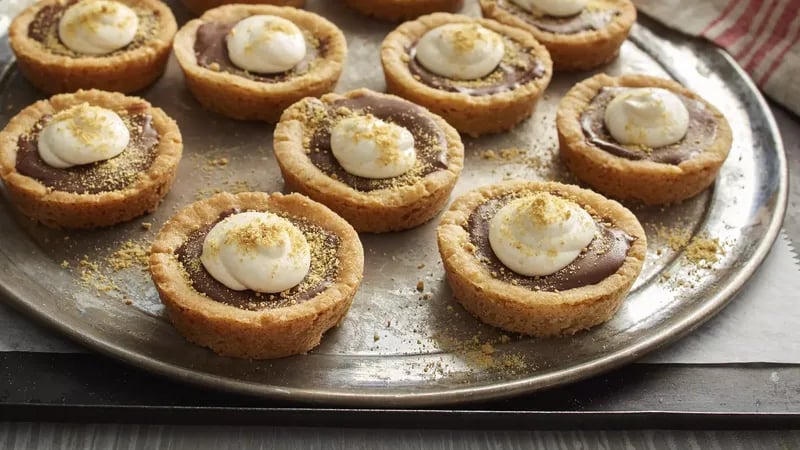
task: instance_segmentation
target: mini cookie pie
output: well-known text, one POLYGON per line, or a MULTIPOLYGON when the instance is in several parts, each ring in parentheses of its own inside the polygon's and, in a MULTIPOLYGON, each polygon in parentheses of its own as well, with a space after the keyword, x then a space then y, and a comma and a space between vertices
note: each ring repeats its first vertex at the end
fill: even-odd
POLYGON ((552 65, 547 50, 528 32, 490 20, 443 13, 435 13, 401 25, 385 38, 380 52, 388 91, 427 108, 444 118, 459 131, 474 136, 507 130, 531 115, 539 98, 549 83, 552 75, 552 65))
POLYGON ((383 20, 390 21, 400 21, 415 18, 422 15, 440 11, 452 12, 460 9, 463 5, 463 0, 342 0, 346 5, 363 14, 383 20))
POLYGON ((647 247, 644 231, 634 215, 618 203, 586 189, 552 182, 507 182, 474 190, 457 199, 443 216, 438 232, 438 243, 449 283, 457 300, 471 313, 484 322, 508 331, 537 336, 553 336, 571 334, 609 320, 618 309, 641 270, 647 247))
POLYGON ((588 70, 609 62, 617 56, 620 48, 636 19, 636 10, 631 0, 479 0, 483 15, 503 23, 529 30, 549 51, 556 71, 588 70))
POLYGON ((569 169, 581 180, 599 192, 620 199, 637 199, 649 204, 663 204, 681 201, 700 193, 712 184, 731 147, 732 133, 727 120, 716 108, 697 95, 673 81, 642 75, 631 75, 614 78, 601 73, 574 86, 560 102, 557 118, 561 157, 569 169))
POLYGON ((176 123, 160 109, 139 98, 96 90, 57 95, 29 106, 14 117, 0 134, 0 175, 12 202, 26 215, 48 226, 72 228, 90 228, 113 225, 154 211, 173 184, 183 148, 181 135, 176 123))
POLYGON ((48 93, 59 93, 91 88, 128 93, 139 90, 151 84, 164 72, 177 26, 171 10, 163 3, 157 0, 43 0, 29 7, 13 20, 9 29, 9 43, 16 57, 19 70, 36 88, 48 93))
POLYGON ((174 50, 191 92, 205 108, 235 119, 277 122, 284 109, 304 97, 316 97, 328 92, 335 86, 342 71, 346 53, 346 42, 343 34, 335 25, 318 15, 294 8, 265 5, 233 4, 212 9, 182 27, 176 35, 174 50))
POLYGON ((440 117, 401 98, 360 88, 343 95, 329 94, 319 99, 307 97, 285 111, 274 132, 274 152, 287 186, 326 205, 343 217, 360 232, 387 232, 415 227, 433 218, 446 204, 463 167, 463 147, 459 134, 440 117))
POLYGON ((306 0, 222 0, 182 0, 183 5, 190 11, 196 15, 199 15, 210 9, 229 4, 263 4, 279 6, 288 6, 300 8, 304 6, 306 0))
POLYGON ((186 339, 224 356, 258 359, 278 358, 307 352, 318 345, 323 334, 341 321, 349 308, 363 275, 363 250, 357 234, 349 224, 326 207, 299 194, 223 193, 187 206, 168 221, 153 244, 150 259, 151 274, 171 322, 186 339))

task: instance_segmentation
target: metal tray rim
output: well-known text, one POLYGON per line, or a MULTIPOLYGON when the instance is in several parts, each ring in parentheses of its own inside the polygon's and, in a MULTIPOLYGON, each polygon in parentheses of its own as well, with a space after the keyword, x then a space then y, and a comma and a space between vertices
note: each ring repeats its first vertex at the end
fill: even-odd
MULTIPOLYGON (((788 168, 784 148, 776 122, 765 99, 745 72, 723 49, 714 49, 742 79, 765 117, 770 133, 775 137, 780 177, 776 193, 775 206, 765 235, 756 248, 752 258, 744 263, 728 285, 681 321, 673 324, 641 341, 630 346, 588 362, 550 373, 535 375, 515 381, 500 382, 487 386, 474 387, 466 386, 441 392, 392 394, 367 394, 343 390, 336 391, 281 387, 237 380, 193 371, 137 353, 79 332, 59 322, 56 317, 51 317, 34 302, 27 301, 0 276, 0 293, 15 308, 34 320, 91 349, 110 357, 171 378, 210 388, 227 390, 244 394, 307 403, 372 407, 413 407, 455 404, 510 397, 540 389, 545 389, 569 383, 617 368, 633 361, 658 348, 681 338, 695 329, 727 305, 765 259, 780 231, 788 201, 788 168)), ((12 59, 0 74, 0 87, 4 84, 15 63, 12 59)))

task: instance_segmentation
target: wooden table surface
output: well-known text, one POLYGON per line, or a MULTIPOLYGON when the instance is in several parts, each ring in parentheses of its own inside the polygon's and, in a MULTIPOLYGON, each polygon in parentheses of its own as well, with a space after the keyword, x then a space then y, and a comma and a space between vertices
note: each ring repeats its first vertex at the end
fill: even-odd
POLYGON ((651 450, 717 449, 724 450, 747 449, 800 449, 800 431, 684 431, 680 430, 596 431, 476 431, 296 428, 206 427, 143 426, 137 425, 71 425, 18 423, 4 426, 0 431, 0 449, 19 450, 31 448, 54 449, 161 449, 221 450, 232 449, 290 449, 307 450, 318 449, 375 450, 387 448, 439 450, 505 449, 624 449, 651 450))

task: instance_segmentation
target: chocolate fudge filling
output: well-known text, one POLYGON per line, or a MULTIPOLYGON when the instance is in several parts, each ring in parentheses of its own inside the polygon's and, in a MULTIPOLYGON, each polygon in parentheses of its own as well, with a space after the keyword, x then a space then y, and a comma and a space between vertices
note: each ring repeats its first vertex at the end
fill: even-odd
POLYGON ((209 22, 201 24, 197 30, 194 50, 198 65, 211 70, 232 73, 256 81, 268 83, 283 82, 294 76, 301 75, 310 71, 315 61, 325 57, 326 40, 322 39, 317 42, 305 33, 306 45, 306 56, 294 68, 286 72, 271 74, 262 74, 250 72, 237 67, 230 59, 228 50, 226 37, 230 31, 238 22, 228 24, 224 23, 209 22))
POLYGON ((512 194, 488 200, 473 211, 468 220, 467 230, 472 244, 476 246, 475 254, 491 273, 497 279, 535 291, 556 292, 596 284, 613 274, 623 265, 634 238, 623 231, 596 221, 598 235, 580 255, 567 266, 550 275, 530 277, 518 274, 505 266, 497 257, 492 249, 489 239, 490 222, 502 207, 520 196, 512 194))
POLYGON ((508 0, 497 0, 497 5, 502 8, 541 30, 547 32, 566 35, 579 33, 587 31, 595 31, 604 28, 622 13, 616 9, 601 9, 585 8, 579 13, 572 16, 564 17, 557 17, 546 15, 536 15, 529 12, 508 0))
POLYGON ((300 284, 286 291, 274 294, 260 293, 251 290, 235 291, 216 280, 205 268, 200 259, 205 238, 213 227, 228 216, 242 212, 235 208, 220 215, 218 219, 192 232, 181 246, 175 250, 175 255, 185 270, 191 284, 196 291, 218 302, 227 304, 244 310, 259 311, 279 308, 293 305, 312 299, 329 287, 335 281, 338 271, 338 259, 337 255, 340 242, 337 236, 319 226, 295 217, 283 216, 299 228, 308 241, 311 252, 311 266, 308 274, 300 284))
POLYGON ((152 126, 152 117, 148 114, 129 110, 129 114, 119 114, 130 131, 130 141, 125 150, 114 158, 93 163, 66 168, 56 168, 49 165, 40 157, 38 150, 38 136, 53 116, 43 116, 30 132, 19 137, 16 161, 16 169, 20 174, 36 179, 44 185, 55 190, 80 194, 96 194, 124 189, 136 181, 140 174, 148 169, 156 158, 159 139, 158 131, 152 126))
POLYGON ((474 80, 457 80, 440 76, 430 71, 420 64, 416 59, 417 43, 413 44, 408 50, 409 57, 408 68, 412 75, 421 82, 429 86, 443 91, 454 92, 475 96, 491 95, 515 89, 545 75, 545 68, 541 62, 536 59, 532 49, 525 48, 511 39, 503 37, 506 53, 498 66, 494 71, 482 78, 474 80))
MULTIPOLYGON (((57 3, 45 6, 38 11, 29 25, 28 36, 42 45, 53 53, 66 56, 77 57, 98 57, 94 55, 84 55, 67 48, 60 39, 58 31, 60 20, 67 8, 78 2, 74 0, 63 4, 57 3)), ((104 56, 109 56, 138 48, 142 46, 155 34, 158 22, 157 12, 144 10, 132 5, 127 5, 136 13, 139 19, 139 26, 132 42, 121 48, 104 56)))
POLYGON ((448 166, 447 153, 447 141, 443 132, 433 118, 421 107, 399 99, 380 97, 368 94, 357 97, 341 99, 328 106, 316 99, 314 106, 318 114, 310 114, 318 123, 312 124, 315 128, 312 133, 308 148, 310 161, 323 172, 357 190, 364 192, 413 184, 426 175, 441 170, 446 170, 448 166), (335 124, 337 112, 340 108, 359 113, 369 113, 380 119, 403 127, 409 130, 414 137, 418 163, 408 172, 398 177, 383 179, 373 179, 361 177, 348 173, 337 161, 331 148, 331 129, 335 124))
POLYGON ((66 8, 75 2, 67 4, 53 4, 45 6, 37 12, 29 26, 28 33, 30 38, 43 43, 54 30, 57 37, 58 24, 66 8))
POLYGON ((615 96, 632 88, 620 87, 604 87, 591 101, 586 111, 581 114, 580 120, 584 135, 591 144, 613 155, 633 160, 647 160, 661 163, 677 165, 694 157, 710 146, 716 138, 717 126, 717 121, 715 117, 702 101, 692 99, 681 94, 675 93, 685 105, 689 112, 689 126, 686 136, 680 141, 672 145, 655 148, 619 144, 609 133, 605 125, 604 118, 606 107, 615 96))

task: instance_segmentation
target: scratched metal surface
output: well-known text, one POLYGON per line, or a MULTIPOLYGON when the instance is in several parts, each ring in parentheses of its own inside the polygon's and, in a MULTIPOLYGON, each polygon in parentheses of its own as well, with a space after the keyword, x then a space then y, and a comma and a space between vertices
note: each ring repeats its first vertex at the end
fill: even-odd
MULTIPOLYGON (((728 56, 705 43, 690 40, 642 19, 624 46, 619 59, 603 69, 610 74, 643 73, 673 77, 703 95, 726 114, 734 129, 734 147, 713 189, 685 203, 666 208, 631 206, 648 231, 648 258, 639 280, 621 310, 610 322, 575 336, 555 339, 513 338, 500 344, 501 332, 476 321, 456 304, 446 283, 434 240, 436 220, 415 230, 385 235, 362 235, 366 260, 365 280, 343 324, 326 335, 321 346, 307 355, 265 362, 226 359, 187 343, 169 326, 148 275, 136 266, 116 271, 108 266, 108 257, 129 240, 145 245, 175 210, 216 190, 283 191, 282 178, 272 155, 272 126, 235 122, 204 111, 188 92, 176 62, 172 60, 163 79, 141 94, 179 121, 186 145, 176 185, 156 214, 120 226, 93 232, 65 232, 45 229, 20 216, 3 196, 0 211, 0 285, 4 300, 55 329, 92 348, 148 370, 195 383, 268 397, 320 403, 374 406, 413 406, 454 403, 515 395, 573 381, 622 365, 688 332, 723 308, 763 259, 776 236, 785 210, 788 177, 783 149, 772 115, 760 95, 728 56), (657 231, 663 226, 677 226, 722 240, 726 252, 710 271, 688 264, 682 251, 670 251, 657 231), (106 292, 80 282, 82 258, 100 263, 99 272, 116 287, 106 292), (492 343, 496 353, 483 357, 477 347, 463 342, 492 343), (209 162, 227 157, 228 165, 214 166, 209 162), (417 292, 417 281, 424 281, 424 293, 417 292), (153 223, 151 230, 143 230, 142 222, 153 223)), ((466 141, 466 164, 454 196, 484 184, 514 178, 572 181, 557 159, 554 119, 558 99, 575 83, 592 74, 556 75, 534 117, 508 133, 466 141), (521 149, 524 154, 508 159, 485 159, 485 150, 521 149)), ((343 92, 356 87, 385 88, 378 55, 381 40, 392 27, 360 17, 333 2, 309 1, 309 9, 328 17, 346 32, 349 47, 348 64, 336 91, 343 92)), ((5 70, 0 88, 0 124, 5 124, 18 110, 42 97, 15 71, 4 35, 0 53, 5 70)), ((180 23, 189 17, 180 5, 172 5, 180 23)), ((464 13, 477 14, 476 2, 468 2, 464 13)))

